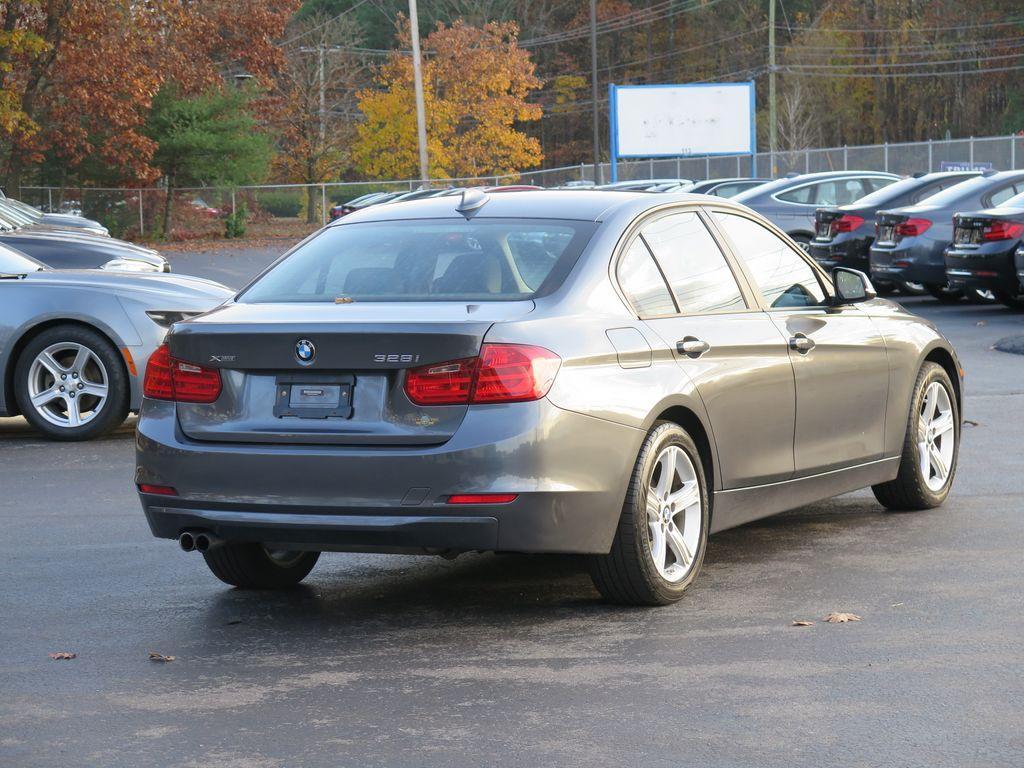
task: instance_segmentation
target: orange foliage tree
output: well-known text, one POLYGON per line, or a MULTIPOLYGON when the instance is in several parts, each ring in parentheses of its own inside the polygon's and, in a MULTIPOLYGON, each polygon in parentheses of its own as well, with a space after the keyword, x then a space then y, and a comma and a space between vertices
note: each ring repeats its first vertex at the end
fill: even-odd
MULTIPOLYGON (((543 158, 539 142, 516 128, 517 123, 541 118, 541 107, 526 101, 527 96, 542 85, 528 52, 518 46, 518 27, 513 22, 492 22, 478 28, 456 20, 449 28, 441 24, 422 42, 426 55, 423 68, 427 124, 429 171, 433 178, 502 175, 514 175, 517 170, 538 165, 543 158)), ((418 175, 417 138, 412 63, 407 55, 396 51, 378 73, 376 87, 359 93, 359 107, 367 119, 358 127, 358 138, 352 152, 360 171, 371 177, 403 178, 418 175)), ((411 44, 409 22, 402 18, 399 34, 399 48, 408 49, 411 44)))
POLYGON ((200 93, 225 82, 225 77, 242 71, 268 82, 282 61, 276 41, 300 0, 149 0, 143 4, 132 0, 10 0, 0 5, 0 163, 9 187, 18 187, 25 171, 51 154, 68 173, 91 164, 111 182, 148 182, 159 174, 150 163, 156 145, 141 132, 153 98, 163 84, 174 81, 186 94, 200 93))

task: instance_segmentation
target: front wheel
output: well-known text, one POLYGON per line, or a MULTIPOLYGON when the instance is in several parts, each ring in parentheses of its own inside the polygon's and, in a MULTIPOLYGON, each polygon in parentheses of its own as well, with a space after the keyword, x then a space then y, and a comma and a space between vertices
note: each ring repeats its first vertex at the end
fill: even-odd
POLYGON ((957 466, 960 431, 960 418, 953 385, 945 369, 933 362, 926 362, 920 371, 914 389, 898 476, 894 480, 872 487, 878 501, 889 510, 921 510, 937 507, 945 501, 952 485, 957 466))
POLYGON ((590 571, 594 584, 605 599, 614 603, 632 605, 665 605, 678 601, 699 572, 706 550, 709 521, 709 492, 700 456, 695 444, 685 430, 675 423, 662 422, 648 434, 635 464, 615 536, 609 554, 590 557, 590 571))
POLYGON ((19 411, 31 425, 51 439, 67 441, 87 440, 101 435, 115 428, 125 420, 129 407, 129 381, 119 352, 106 338, 92 329, 78 325, 66 324, 46 329, 30 341, 19 356, 14 373, 14 391, 19 411))
POLYGON ((225 583, 241 588, 254 589, 279 589, 297 585, 306 577, 316 564, 320 553, 276 550, 269 549, 258 543, 250 542, 229 542, 203 553, 206 563, 215 576, 225 583))
POLYGON ((965 294, 963 290, 952 288, 947 285, 931 284, 925 284, 925 289, 931 296, 943 303, 955 303, 959 302, 963 299, 965 294))

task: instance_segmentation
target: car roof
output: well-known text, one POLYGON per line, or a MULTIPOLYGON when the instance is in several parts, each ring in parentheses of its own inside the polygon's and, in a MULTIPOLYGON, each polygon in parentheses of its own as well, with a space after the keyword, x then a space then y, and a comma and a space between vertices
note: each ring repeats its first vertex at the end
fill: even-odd
MULTIPOLYGON (((694 202, 722 204, 722 198, 682 193, 667 193, 655 196, 643 192, 613 191, 594 192, 569 189, 554 189, 502 193, 487 196, 487 201, 473 217, 478 218, 562 219, 567 220, 600 221, 620 210, 632 207, 638 211, 663 205, 668 202, 694 202)), ((456 210, 462 199, 461 194, 402 202, 401 206, 372 206, 355 212, 327 226, 344 226, 361 222, 411 219, 452 218, 460 215, 456 210)))
POLYGON ((744 191, 733 198, 739 202, 755 199, 767 194, 772 194, 818 181, 824 181, 836 179, 853 178, 866 176, 899 179, 898 175, 883 171, 857 170, 850 170, 846 171, 833 171, 809 173, 790 177, 785 177, 766 182, 760 185, 744 191))

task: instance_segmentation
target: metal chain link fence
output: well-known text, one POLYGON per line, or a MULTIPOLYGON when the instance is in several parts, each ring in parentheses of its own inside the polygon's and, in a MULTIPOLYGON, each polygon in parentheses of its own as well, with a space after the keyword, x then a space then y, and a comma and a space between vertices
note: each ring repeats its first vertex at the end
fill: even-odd
MULTIPOLYGON (((370 192, 406 191, 420 188, 418 179, 253 186, 233 188, 204 187, 174 190, 169 201, 165 188, 115 188, 22 186, 19 198, 47 212, 74 212, 102 222, 116 236, 137 240, 161 237, 174 240, 205 239, 231 233, 250 236, 298 237, 327 223, 329 208, 370 192)), ((810 149, 797 151, 730 156, 664 158, 618 162, 618 180, 636 180, 658 178, 776 177, 788 174, 838 170, 882 170, 903 175, 947 169, 1015 169, 1024 165, 1024 135, 810 149)), ((610 178, 610 163, 601 163, 528 171, 513 175, 431 180, 428 186, 439 187, 514 184, 532 184, 547 187, 606 183, 610 178)))

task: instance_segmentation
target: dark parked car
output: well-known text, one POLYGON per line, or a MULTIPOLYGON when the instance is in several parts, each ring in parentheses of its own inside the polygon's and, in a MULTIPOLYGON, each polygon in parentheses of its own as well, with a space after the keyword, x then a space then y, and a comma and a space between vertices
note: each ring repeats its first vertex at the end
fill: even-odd
POLYGON ((598 186, 595 189, 617 191, 663 191, 658 188, 673 186, 673 187, 688 186, 693 183, 691 179, 638 179, 636 180, 619 181, 598 186))
POLYGON ((5 196, 0 192, 0 206, 10 209, 11 208, 29 219, 33 223, 69 229, 82 229, 94 234, 109 235, 108 229, 98 222, 78 215, 58 213, 44 213, 32 206, 19 200, 5 196))
POLYGON ((376 206, 330 225, 295 248, 230 301, 205 315, 176 323, 148 364, 137 434, 135 483, 152 533, 202 553, 212 573, 229 584, 252 588, 286 587, 304 579, 324 550, 454 554, 474 550, 587 554, 595 584, 610 601, 650 605, 677 601, 699 572, 709 533, 869 485, 887 509, 927 509, 943 503, 954 481, 960 432, 961 372, 953 348, 933 325, 876 296, 864 274, 839 267, 828 275, 770 222, 727 199, 704 196, 549 191, 494 194, 468 189, 463 195, 376 206))
POLYGON ((61 230, 53 227, 38 225, 27 225, 0 210, 0 243, 31 257, 54 269, 101 269, 140 272, 170 272, 170 265, 157 251, 113 238, 81 231, 61 230))
POLYGON ((949 287, 946 271, 945 251, 953 241, 953 217, 957 212, 993 208, 1024 190, 1024 170, 986 173, 946 189, 914 205, 879 211, 877 215, 877 231, 875 240, 870 249, 870 268, 872 277, 897 282, 921 283, 934 296, 942 301, 959 301, 965 294, 963 287, 949 287))
POLYGON ((345 203, 335 205, 329 209, 329 216, 330 220, 335 220, 363 207, 378 199, 390 195, 393 197, 400 193, 372 192, 357 197, 345 203))
POLYGON ((1024 308, 1024 192, 993 208, 974 212, 963 212, 955 215, 953 243, 945 252, 946 273, 951 287, 992 291, 997 300, 1013 308, 1024 308))
MULTIPOLYGON (((913 205, 942 190, 980 174, 976 172, 938 172, 921 174, 895 182, 848 205, 817 208, 815 215, 815 235, 809 246, 809 252, 823 267, 846 266, 866 272, 870 271, 870 247, 874 240, 877 213, 880 209, 913 205)), ((894 283, 879 275, 872 280, 879 289, 895 287, 894 283)))
POLYGON ((771 181, 771 179, 763 178, 730 177, 709 179, 695 182, 686 189, 682 190, 693 194, 705 194, 731 198, 742 192, 755 188, 771 181))
POLYGON ((851 203, 874 191, 898 181, 900 177, 889 173, 862 171, 839 171, 796 175, 766 183, 735 195, 732 199, 762 214, 788 234, 793 240, 806 249, 815 233, 815 212, 818 207, 841 205, 851 203))

